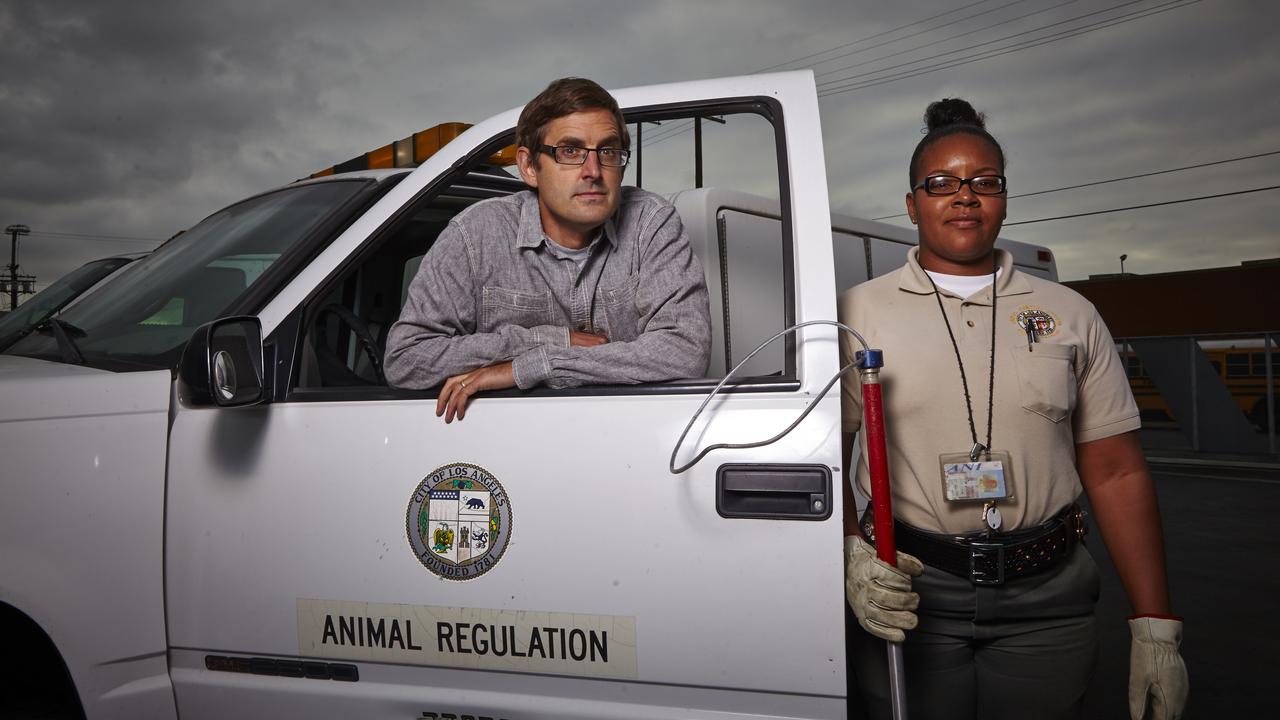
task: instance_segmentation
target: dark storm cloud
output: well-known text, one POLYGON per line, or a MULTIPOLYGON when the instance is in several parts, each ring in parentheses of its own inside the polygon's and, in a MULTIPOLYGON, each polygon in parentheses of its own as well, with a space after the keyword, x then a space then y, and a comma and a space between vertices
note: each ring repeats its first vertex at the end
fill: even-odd
POLYGON ((230 14, 209 4, 157 2, 71 4, 55 3, 6 3, 0 33, 0 63, 5 69, 5 112, 0 115, 0 153, 12 163, 0 177, 0 193, 18 201, 63 203, 94 199, 135 197, 188 179, 197 152, 229 152, 245 137, 274 129, 284 120, 277 108, 287 107, 296 112, 316 111, 317 79, 289 61, 296 47, 287 42, 264 42, 263 28, 287 29, 289 15, 267 2, 230 14))
MULTIPOLYGON (((847 104, 830 97, 823 102, 833 206, 871 217, 901 213, 906 154, 918 139, 918 115, 928 101, 946 96, 963 96, 987 112, 991 129, 1005 146, 1013 195, 1266 152, 1280 149, 1280 96, 1268 90, 1280 75, 1280 50, 1274 42, 1275 5, 1200 3, 1056 43, 849 94, 847 104), (884 171, 856 172, 832 157, 832 122, 872 141, 865 146, 872 165, 884 171)), ((1007 226, 1003 235, 1052 247, 1065 279, 1118 270, 1118 254, 1129 254, 1129 271, 1155 272, 1237 264, 1243 260, 1280 256, 1280 238, 1266 218, 1277 197, 1274 192, 1027 225, 1007 226)), ((1030 197, 1009 199, 1009 223, 1146 204, 1280 184, 1275 157, 1030 197)), ((1082 2, 1063 9, 1063 13, 1093 12, 1116 3, 1082 2)))
MULTIPOLYGON (((616 87, 805 67, 821 73, 875 59, 846 72, 863 72, 1121 4, 1119 0, 989 2, 966 9, 967 0, 938 0, 907 5, 846 0, 705 2, 620 0, 307 2, 0 2, 0 225, 21 222, 43 231, 162 238, 239 198, 289 181, 442 121, 475 122, 524 102, 553 78, 576 73, 616 87), (1006 24, 976 35, 945 39, 999 21, 1006 24)), ((966 96, 990 114, 993 129, 1005 144, 1017 191, 1039 190, 1280 148, 1280 96, 1273 91, 1280 61, 1273 29, 1280 5, 1203 1, 1059 42, 965 65, 933 60, 935 72, 820 99, 832 208, 868 218, 902 212, 906 160, 919 137, 920 115, 928 101, 951 95, 966 96)), ((1066 278, 1111 270, 1120 251, 1154 271, 1280 255, 1280 243, 1264 218, 1274 194, 1012 228, 1004 234, 1053 247, 1066 278)), ((1274 162, 1263 162, 1011 201, 1010 222, 1196 195, 1216 177, 1230 190, 1278 183, 1274 162)), ((32 235, 23 245, 22 266, 46 281, 93 257, 151 247, 149 243, 32 235)), ((1158 7, 1161 0, 1146 0, 1127 9, 1158 7)))

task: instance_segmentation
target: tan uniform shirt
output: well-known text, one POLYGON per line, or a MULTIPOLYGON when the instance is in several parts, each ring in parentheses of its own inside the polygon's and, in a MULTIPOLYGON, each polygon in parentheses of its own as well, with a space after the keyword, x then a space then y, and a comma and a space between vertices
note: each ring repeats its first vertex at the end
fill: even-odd
MULTIPOLYGON (((1082 491, 1075 465, 1075 445, 1139 429, 1139 414, 1111 335, 1093 305, 1069 288, 1013 270, 1011 254, 997 250, 997 260, 1003 269, 997 284, 992 449, 1011 452, 1014 499, 999 502, 1006 530, 1041 524, 1072 502, 1082 491), (1025 323, 1037 325, 1039 341, 1029 351, 1025 323)), ((982 529, 981 503, 945 501, 939 456, 967 452, 973 447, 959 367, 929 279, 918 263, 919 248, 913 248, 903 269, 852 287, 839 298, 840 321, 863 334, 870 346, 884 351, 882 373, 893 514, 911 525, 938 532, 959 533, 982 529)), ((990 287, 965 300, 941 289, 941 297, 964 364, 978 440, 986 443, 991 349, 992 300, 990 287)), ((857 374, 850 372, 842 383, 844 432, 858 432, 862 421, 862 396, 857 374)), ((855 481, 865 495, 870 496, 864 437, 855 481)), ((848 360, 859 347, 855 339, 842 335, 842 352, 848 360)))

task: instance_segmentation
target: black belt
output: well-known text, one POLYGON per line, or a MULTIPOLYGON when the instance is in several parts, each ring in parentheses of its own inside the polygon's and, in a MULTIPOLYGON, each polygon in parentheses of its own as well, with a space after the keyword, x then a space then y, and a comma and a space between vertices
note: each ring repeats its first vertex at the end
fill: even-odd
MULTIPOLYGON (((925 564, 967 579, 976 585, 1001 585, 1006 581, 1028 576, 1051 569, 1069 557, 1076 543, 1082 542, 1087 530, 1084 520, 1084 511, 1072 504, 1046 523, 1030 528, 1001 533, 975 533, 960 535, 939 534, 919 529, 895 519, 894 528, 897 549, 915 556, 925 564)), ((874 542, 874 529, 869 506, 860 521, 864 534, 874 542)))

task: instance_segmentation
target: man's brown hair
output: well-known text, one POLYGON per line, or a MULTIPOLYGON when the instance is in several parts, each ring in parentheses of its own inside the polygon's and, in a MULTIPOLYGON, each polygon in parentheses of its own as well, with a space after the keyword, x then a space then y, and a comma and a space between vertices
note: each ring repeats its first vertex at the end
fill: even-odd
POLYGON ((554 120, 576 112, 599 109, 613 113, 623 149, 630 150, 630 137, 625 120, 616 101, 602 86, 587 78, 567 77, 553 81, 538 95, 525 106, 520 115, 516 130, 516 145, 532 151, 536 162, 540 155, 539 148, 543 143, 547 126, 554 120))

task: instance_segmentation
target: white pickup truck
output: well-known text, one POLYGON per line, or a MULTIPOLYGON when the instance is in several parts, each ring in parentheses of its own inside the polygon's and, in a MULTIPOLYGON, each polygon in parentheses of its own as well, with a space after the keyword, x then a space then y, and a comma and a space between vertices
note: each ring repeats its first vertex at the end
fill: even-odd
MULTIPOLYGON (((674 442, 706 394, 756 343, 790 324, 835 318, 837 289, 900 265, 911 233, 830 214, 816 92, 811 74, 800 72, 634 88, 615 93, 642 141, 626 180, 673 196, 708 273, 717 336, 710 377, 673 383, 494 393, 477 398, 464 421, 447 425, 435 416, 435 393, 391 389, 380 372, 383 341, 421 256, 450 217, 479 199, 516 192, 523 184, 488 158, 512 142, 516 109, 476 125, 414 170, 368 170, 299 182, 241 201, 209 217, 0 354, 0 639, 0 715, 65 699, 66 716, 90 718, 636 718, 844 718, 846 701, 838 392, 819 393, 840 365, 832 327, 807 326, 760 355, 698 421, 679 455, 682 462, 710 443, 763 440, 815 403, 811 415, 783 440, 763 448, 715 451, 681 475, 667 470, 674 442)), ((1052 276, 1053 260, 1046 250, 1008 243, 1026 270, 1052 276)))

